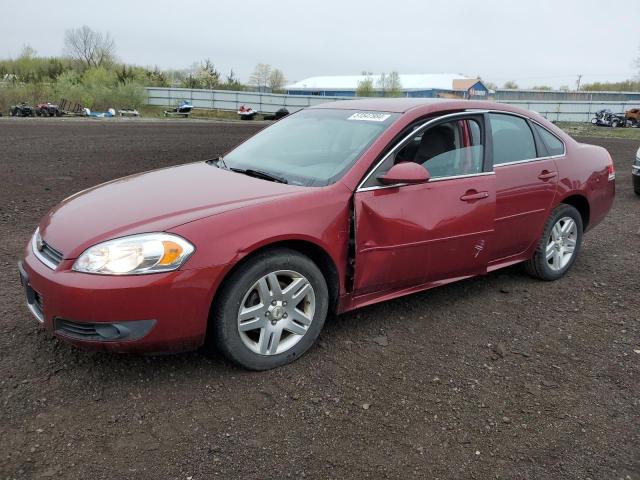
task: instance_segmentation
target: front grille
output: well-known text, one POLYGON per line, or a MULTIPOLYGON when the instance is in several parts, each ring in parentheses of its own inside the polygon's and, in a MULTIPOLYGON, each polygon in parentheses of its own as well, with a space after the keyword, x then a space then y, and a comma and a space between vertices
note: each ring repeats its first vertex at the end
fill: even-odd
POLYGON ((45 242, 43 240, 42 245, 42 249, 38 252, 46 259, 53 264, 57 266, 60 264, 63 258, 63 254, 55 249, 45 242))

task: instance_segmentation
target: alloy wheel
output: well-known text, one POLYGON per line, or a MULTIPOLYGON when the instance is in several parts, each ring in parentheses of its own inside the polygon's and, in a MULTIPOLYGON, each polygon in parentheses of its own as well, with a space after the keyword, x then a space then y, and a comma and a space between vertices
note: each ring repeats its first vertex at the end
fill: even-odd
POLYGON ((545 256, 549 267, 554 271, 560 271, 569 264, 574 254, 578 236, 578 228, 576 223, 572 218, 567 216, 560 219, 556 222, 551 230, 546 247, 545 256))
POLYGON ((240 337, 245 346, 255 353, 262 355, 274 355, 283 353, 290 349, 302 339, 307 332, 313 320, 316 306, 316 302, 314 290, 308 279, 299 273, 291 270, 279 270, 265 275, 255 282, 245 294, 241 302, 237 317, 237 324, 240 337))

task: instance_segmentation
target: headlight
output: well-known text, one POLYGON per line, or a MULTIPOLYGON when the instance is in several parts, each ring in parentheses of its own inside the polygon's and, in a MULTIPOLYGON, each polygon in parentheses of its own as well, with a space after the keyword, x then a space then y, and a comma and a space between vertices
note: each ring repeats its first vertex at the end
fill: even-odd
POLYGON ((636 156, 634 164, 638 166, 640 166, 640 148, 639 148, 636 154, 636 156))
POLYGON ((171 271, 180 267, 195 250, 194 246, 179 236, 163 233, 153 233, 123 237, 98 244, 87 249, 75 262, 72 269, 79 272, 110 275, 143 274, 171 271))

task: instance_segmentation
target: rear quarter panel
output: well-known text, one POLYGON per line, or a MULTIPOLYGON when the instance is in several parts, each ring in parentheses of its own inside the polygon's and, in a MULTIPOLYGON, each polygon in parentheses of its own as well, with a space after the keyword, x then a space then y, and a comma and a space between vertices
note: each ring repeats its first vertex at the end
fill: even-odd
POLYGON ((612 206, 615 194, 615 181, 608 180, 609 172, 608 167, 611 160, 610 154, 602 147, 575 142, 567 143, 567 157, 556 160, 558 172, 558 204, 564 199, 573 195, 582 195, 587 198, 590 208, 590 216, 587 231, 602 221, 612 206))

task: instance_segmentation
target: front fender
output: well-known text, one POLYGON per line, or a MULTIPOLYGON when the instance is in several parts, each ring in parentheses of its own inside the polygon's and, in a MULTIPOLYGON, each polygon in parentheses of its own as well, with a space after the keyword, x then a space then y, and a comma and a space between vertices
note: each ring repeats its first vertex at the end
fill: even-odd
POLYGON ((220 267, 222 278, 212 279, 212 296, 222 280, 235 265, 254 252, 269 245, 290 241, 299 241, 312 244, 323 250, 334 261, 340 280, 340 292, 343 292, 348 250, 350 193, 342 183, 323 188, 311 188, 302 194, 230 211, 191 222, 168 230, 187 239, 195 245, 196 250, 190 259, 184 264, 183 269, 197 269, 220 267))

